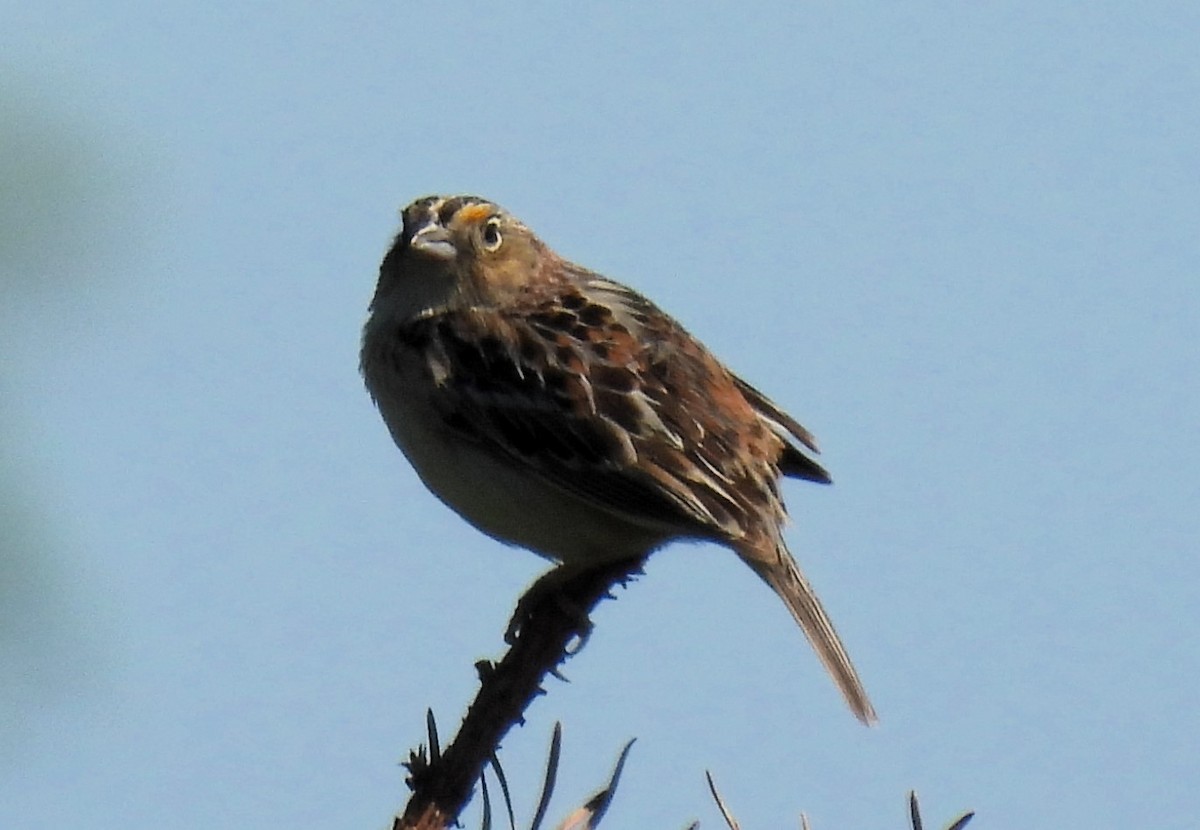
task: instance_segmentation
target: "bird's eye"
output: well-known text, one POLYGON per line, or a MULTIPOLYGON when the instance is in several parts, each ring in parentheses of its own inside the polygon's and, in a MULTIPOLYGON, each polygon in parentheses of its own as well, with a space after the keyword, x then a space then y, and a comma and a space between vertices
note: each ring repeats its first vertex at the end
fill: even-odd
POLYGON ((489 251, 494 251, 498 249, 502 243, 502 239, 500 231, 500 224, 498 219, 492 218, 487 221, 482 230, 481 234, 484 247, 489 251))

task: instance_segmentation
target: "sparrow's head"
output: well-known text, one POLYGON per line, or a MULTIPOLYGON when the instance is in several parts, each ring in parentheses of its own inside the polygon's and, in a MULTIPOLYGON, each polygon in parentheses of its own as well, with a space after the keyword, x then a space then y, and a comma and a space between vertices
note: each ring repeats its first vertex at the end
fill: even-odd
POLYGON ((428 196, 412 202, 402 213, 403 227, 381 265, 380 277, 372 307, 377 310, 385 302, 401 319, 442 308, 492 304, 538 277, 545 263, 554 256, 527 227, 496 204, 475 196, 428 196))

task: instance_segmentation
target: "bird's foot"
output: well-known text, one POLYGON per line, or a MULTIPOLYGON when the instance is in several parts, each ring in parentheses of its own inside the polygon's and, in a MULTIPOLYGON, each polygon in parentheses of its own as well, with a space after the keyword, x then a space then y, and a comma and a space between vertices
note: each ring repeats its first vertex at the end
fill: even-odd
POLYGON ((587 572, 589 569, 564 565, 560 565, 544 574, 521 596, 506 629, 504 640, 507 645, 513 645, 524 631, 531 620, 538 616, 547 605, 551 603, 572 622, 578 644, 568 650, 568 654, 577 653, 586 642, 593 628, 586 609, 573 596, 569 588, 574 579, 587 572))

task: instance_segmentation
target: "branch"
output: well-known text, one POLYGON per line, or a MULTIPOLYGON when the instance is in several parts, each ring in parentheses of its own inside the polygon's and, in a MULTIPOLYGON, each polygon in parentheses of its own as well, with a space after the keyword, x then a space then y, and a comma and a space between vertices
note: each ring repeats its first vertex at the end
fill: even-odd
POLYGON ((574 652, 568 648, 577 639, 582 643, 590 632, 589 614, 602 599, 611 595, 611 589, 640 571, 642 560, 630 560, 591 570, 582 570, 559 567, 542 576, 520 599, 509 633, 516 631, 514 643, 498 665, 483 660, 476 664, 482 684, 454 740, 440 756, 434 751, 427 760, 423 748, 413 753, 406 765, 410 772, 407 782, 413 792, 403 814, 394 821, 392 830, 443 830, 451 826, 469 801, 476 780, 506 734, 515 724, 523 722, 523 713, 537 695, 543 693, 541 685, 545 677, 574 652))

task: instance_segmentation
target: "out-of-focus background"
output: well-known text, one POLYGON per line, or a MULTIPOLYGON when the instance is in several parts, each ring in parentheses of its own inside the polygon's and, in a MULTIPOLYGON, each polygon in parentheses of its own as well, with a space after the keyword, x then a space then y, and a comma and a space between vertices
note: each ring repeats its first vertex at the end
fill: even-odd
POLYGON ((794 826, 803 809, 816 829, 905 827, 905 791, 921 792, 928 826, 973 807, 990 827, 1189 827, 1200 812, 1199 640, 1200 444, 1200 10, 1187 3, 842 4, 523 6, 362 3, 167 4, 49 2, 7 6, 0 45, 0 827, 385 827, 406 798, 398 762, 423 737, 424 709, 432 705, 447 737, 475 689, 473 661, 498 655, 511 604, 544 563, 478 535, 428 496, 389 439, 356 375, 359 327, 400 206, 426 192, 476 192, 505 204, 564 254, 644 290, 819 435, 835 487, 788 484, 792 546, 820 589, 865 678, 883 721, 870 731, 853 721, 779 602, 731 555, 713 546, 674 546, 653 559, 645 578, 597 613, 597 634, 506 742, 501 757, 527 820, 554 720, 566 724, 558 817, 599 787, 624 740, 639 737, 608 823, 615 827, 721 826, 702 777, 710 769, 745 828, 794 826))

